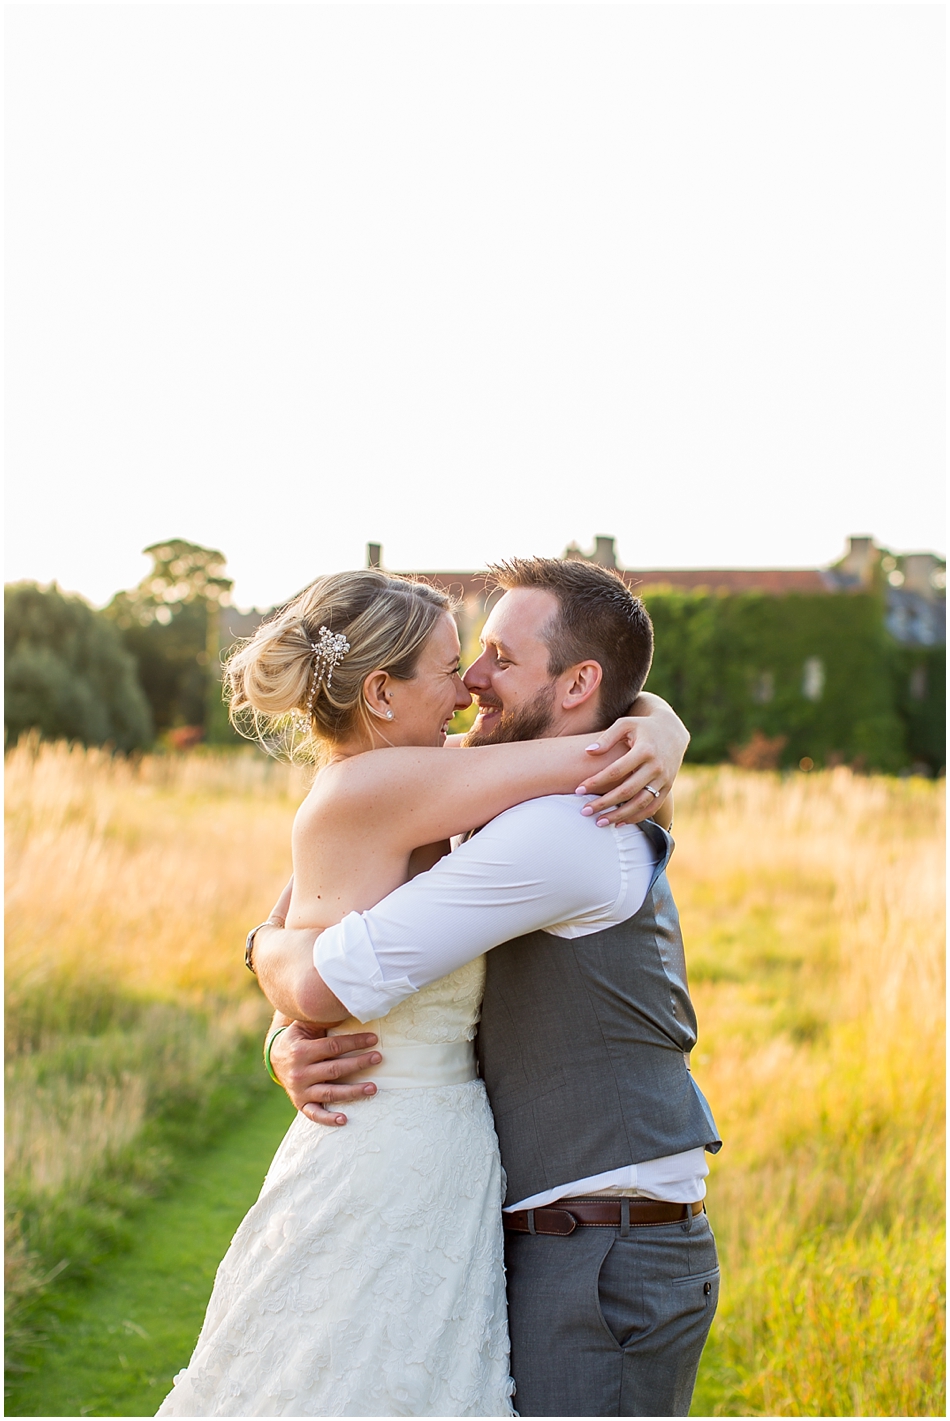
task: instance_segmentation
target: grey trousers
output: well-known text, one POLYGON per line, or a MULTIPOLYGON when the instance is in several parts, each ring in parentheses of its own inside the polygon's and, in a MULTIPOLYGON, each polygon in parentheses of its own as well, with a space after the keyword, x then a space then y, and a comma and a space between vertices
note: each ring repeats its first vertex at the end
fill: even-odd
POLYGON ((624 1238, 619 1228, 580 1227, 567 1237, 505 1233, 512 1373, 516 1383, 515 1407, 522 1416, 687 1416, 700 1359, 718 1301, 719 1269, 714 1237, 704 1212, 687 1222, 632 1228, 624 1238))

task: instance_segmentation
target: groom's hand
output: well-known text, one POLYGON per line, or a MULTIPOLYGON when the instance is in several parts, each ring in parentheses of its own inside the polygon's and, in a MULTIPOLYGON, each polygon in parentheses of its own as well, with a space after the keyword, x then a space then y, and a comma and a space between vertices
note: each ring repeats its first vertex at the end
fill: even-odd
POLYGON ((372 1082, 335 1083, 360 1070, 379 1064, 382 1058, 378 1051, 373 1051, 379 1038, 373 1033, 327 1036, 326 1028, 295 1022, 277 1036, 271 1047, 270 1060, 274 1073, 297 1109, 315 1124, 338 1126, 346 1124, 346 1116, 334 1108, 341 1103, 374 1095, 378 1088, 372 1082))

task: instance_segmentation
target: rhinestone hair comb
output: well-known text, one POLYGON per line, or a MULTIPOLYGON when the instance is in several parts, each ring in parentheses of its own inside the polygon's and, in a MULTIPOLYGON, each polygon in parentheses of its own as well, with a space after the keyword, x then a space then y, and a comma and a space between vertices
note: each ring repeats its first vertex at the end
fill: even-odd
POLYGON ((311 683, 307 701, 308 712, 312 715, 314 703, 321 684, 325 684, 328 690, 332 684, 332 675, 335 668, 339 665, 350 650, 350 643, 342 633, 333 634, 326 626, 320 626, 316 641, 311 641, 310 646, 314 659, 311 683))

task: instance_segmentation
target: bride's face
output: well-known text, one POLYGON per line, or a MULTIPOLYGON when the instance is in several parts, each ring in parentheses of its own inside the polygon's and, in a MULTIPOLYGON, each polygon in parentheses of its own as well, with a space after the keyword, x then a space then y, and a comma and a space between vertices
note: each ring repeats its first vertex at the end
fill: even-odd
POLYGON ((447 726, 455 712, 470 705, 472 699, 460 677, 460 644, 455 622, 450 613, 445 613, 431 633, 421 652, 414 678, 409 681, 388 680, 387 702, 393 713, 393 720, 379 726, 390 744, 404 746, 441 746, 445 742, 447 726))

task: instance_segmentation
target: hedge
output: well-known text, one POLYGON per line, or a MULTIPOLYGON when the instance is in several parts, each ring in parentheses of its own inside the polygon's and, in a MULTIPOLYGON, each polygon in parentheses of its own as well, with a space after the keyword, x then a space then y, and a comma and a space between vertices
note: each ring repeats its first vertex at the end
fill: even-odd
POLYGON ((723 761, 758 734, 773 742, 780 765, 794 766, 807 756, 817 767, 841 762, 894 773, 921 759, 934 771, 943 767, 942 679, 937 670, 942 649, 899 648, 885 629, 881 599, 876 594, 828 595, 711 594, 646 589, 643 596, 655 626, 656 650, 647 688, 672 702, 691 730, 690 759, 707 763, 723 761), (926 672, 917 672, 912 696, 910 678, 919 664, 926 672))
POLYGON ((946 646, 921 647, 899 646, 892 650, 892 666, 896 707, 905 725, 907 749, 911 761, 919 765, 926 765, 935 773, 945 768, 946 716, 946 646))

